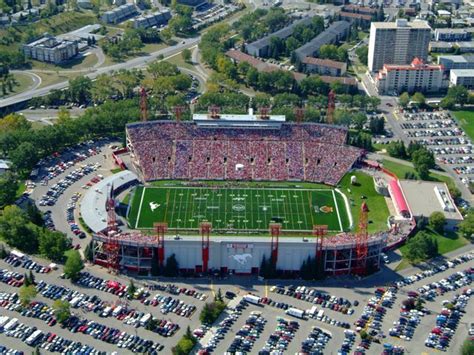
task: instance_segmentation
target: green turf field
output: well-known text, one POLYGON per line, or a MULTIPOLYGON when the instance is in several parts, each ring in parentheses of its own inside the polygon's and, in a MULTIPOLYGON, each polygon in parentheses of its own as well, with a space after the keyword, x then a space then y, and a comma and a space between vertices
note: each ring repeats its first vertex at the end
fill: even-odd
POLYGON ((281 223, 284 231, 311 231, 315 224, 327 224, 330 231, 340 231, 349 229, 349 219, 342 194, 330 189, 257 188, 221 188, 217 186, 208 188, 170 187, 139 187, 135 190, 129 214, 129 221, 130 227, 138 229, 151 229, 154 222, 167 222, 169 227, 185 230, 197 230, 201 222, 206 221, 211 222, 213 230, 253 231, 267 232, 269 223, 276 222, 281 223))

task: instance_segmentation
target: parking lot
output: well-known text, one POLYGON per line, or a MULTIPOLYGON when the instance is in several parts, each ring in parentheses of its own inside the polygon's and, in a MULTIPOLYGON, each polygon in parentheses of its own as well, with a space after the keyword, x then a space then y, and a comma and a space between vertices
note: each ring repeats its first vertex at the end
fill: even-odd
POLYGON ((398 114, 402 119, 400 125, 409 140, 415 141, 425 146, 434 153, 437 163, 446 166, 453 171, 467 187, 470 181, 474 181, 474 152, 472 143, 465 133, 459 126, 456 121, 448 111, 440 111, 438 112, 418 112, 414 113, 406 112, 398 114))
POLYGON ((229 302, 229 307, 209 332, 205 328, 200 341, 203 347, 210 345, 208 352, 218 354, 237 350, 266 354, 276 350, 286 353, 295 353, 308 349, 318 353, 382 353, 385 345, 419 354, 432 351, 430 341, 438 340, 448 351, 457 351, 468 332, 469 317, 464 314, 474 311, 473 303, 469 301, 474 260, 470 257, 459 259, 424 272, 403 277, 394 275, 390 270, 381 271, 388 274, 386 283, 376 286, 353 279, 329 280, 307 286, 294 286, 292 281, 270 282, 264 283, 248 277, 239 277, 223 280, 196 279, 169 281, 136 281, 137 291, 133 297, 127 297, 126 288, 130 281, 124 276, 112 276, 96 266, 88 266, 79 281, 74 284, 62 277, 62 270, 47 270, 41 261, 31 259, 20 261, 11 256, 0 262, 2 290, 0 297, 0 313, 25 325, 16 333, 0 333, 0 345, 23 351, 32 351, 26 343, 15 341, 16 336, 27 338, 37 330, 42 330, 41 347, 49 350, 68 346, 77 350, 85 344, 98 351, 133 353, 146 349, 168 353, 189 325, 193 331, 200 329, 199 314, 206 301, 213 297, 218 288, 231 291, 236 297, 229 302), (37 284, 38 294, 31 308, 22 309, 12 294, 17 293, 24 273, 30 269, 34 273, 37 284), (51 309, 53 301, 60 298, 69 301, 74 316, 63 329, 55 322, 51 309), (420 311, 404 310, 408 299, 425 301, 420 311), (371 341, 363 341, 355 332, 365 330, 373 337, 371 341), (462 306, 445 317, 447 302, 462 306), (249 294, 255 295, 256 303, 244 301, 249 294), (402 324, 405 330, 396 335, 392 328, 400 329, 402 324), (440 327, 454 327, 452 332, 440 327), (304 311, 303 317, 294 309, 304 311))

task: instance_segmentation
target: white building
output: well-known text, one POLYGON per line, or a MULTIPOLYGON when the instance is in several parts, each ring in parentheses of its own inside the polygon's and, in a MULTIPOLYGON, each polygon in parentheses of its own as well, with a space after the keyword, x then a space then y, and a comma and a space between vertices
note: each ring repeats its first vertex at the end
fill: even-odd
POLYGON ((455 69, 474 69, 474 55, 439 55, 438 58, 438 64, 443 65, 445 69, 445 71, 449 71, 455 69))
POLYGON ((431 27, 424 21, 417 21, 409 22, 404 19, 397 19, 396 22, 372 22, 370 32, 368 56, 368 67, 371 72, 376 72, 383 68, 384 64, 388 64, 405 65, 411 63, 414 58, 419 58, 426 61, 428 54, 428 50, 431 34, 431 27))
POLYGON ((68 60, 77 55, 79 50, 77 41, 72 41, 63 39, 59 39, 48 34, 45 34, 42 38, 30 43, 22 45, 22 51, 26 57, 34 59, 39 61, 57 64, 68 60))
POLYGON ((381 94, 408 92, 418 92, 427 93, 438 92, 447 87, 447 81, 443 79, 443 73, 444 69, 442 65, 430 65, 424 64, 422 60, 415 58, 410 65, 393 65, 385 64, 382 70, 377 74, 375 78, 377 90, 381 94))
POLYGON ((462 85, 466 87, 468 89, 474 89, 474 69, 454 69, 450 71, 450 85, 462 85))

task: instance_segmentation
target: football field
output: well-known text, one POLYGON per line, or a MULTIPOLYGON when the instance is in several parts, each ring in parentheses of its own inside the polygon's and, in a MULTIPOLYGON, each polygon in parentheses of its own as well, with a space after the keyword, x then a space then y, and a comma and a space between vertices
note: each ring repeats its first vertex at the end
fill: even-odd
POLYGON ((221 188, 217 187, 201 188, 175 187, 146 187, 140 186, 135 189, 131 204, 128 219, 130 227, 136 229, 152 229, 155 222, 167 222, 170 229, 189 230, 198 230, 201 222, 211 222, 213 231, 250 231, 267 232, 271 222, 282 223, 282 230, 311 232, 314 224, 327 225, 329 230, 337 232, 349 229, 349 221, 348 212, 342 195, 332 189, 257 188, 221 188))

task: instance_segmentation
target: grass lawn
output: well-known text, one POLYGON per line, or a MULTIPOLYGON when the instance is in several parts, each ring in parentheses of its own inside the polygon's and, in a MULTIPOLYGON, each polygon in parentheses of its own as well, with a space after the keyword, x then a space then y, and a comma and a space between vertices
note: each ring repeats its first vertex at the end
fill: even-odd
POLYGON ((120 168, 116 168, 109 170, 114 174, 121 172, 123 170, 120 168))
POLYGON ((20 73, 16 73, 15 72, 14 77, 18 84, 13 87, 13 91, 7 93, 4 97, 3 92, 0 91, 0 98, 18 94, 28 89, 33 86, 34 82, 30 75, 28 75, 20 73))
POLYGON ((54 71, 59 70, 74 70, 87 69, 93 67, 98 61, 98 57, 92 53, 86 56, 79 56, 62 64, 58 65, 32 60, 32 68, 40 70, 50 70, 54 71))
POLYGON ((186 68, 190 70, 195 70, 195 68, 193 64, 186 62, 183 60, 181 52, 167 59, 167 61, 180 67, 186 68))
MULTIPOLYGON (((443 236, 428 228, 424 231, 436 239, 438 243, 438 254, 442 255, 455 250, 464 246, 470 242, 468 240, 459 234, 454 232, 445 232, 443 236)), ((411 265, 404 257, 401 263, 398 267, 397 265, 397 270, 401 270, 401 268, 405 268, 411 265)), ((399 249, 403 256, 406 252, 407 248, 406 244, 399 249)))
POLYGON ((39 87, 40 88, 62 82, 67 81, 80 75, 80 73, 59 74, 57 73, 47 73, 37 72, 36 74, 41 77, 42 81, 39 87))
POLYGON ((149 53, 155 52, 162 49, 167 47, 167 45, 163 43, 146 43, 142 49, 142 52, 149 53))
POLYGON ((458 111, 452 111, 452 112, 460 124, 462 128, 471 139, 472 140, 474 140, 474 110, 460 110, 458 111))
POLYGON ((340 182, 341 190, 350 199, 352 217, 355 225, 357 225, 360 212, 360 207, 363 201, 362 196, 366 196, 365 200, 369 208, 369 232, 375 232, 387 229, 387 219, 389 215, 389 211, 385 201, 384 197, 376 192, 374 186, 373 179, 371 176, 358 172, 348 173, 340 182), (358 185, 356 186, 350 184, 350 176, 355 175, 357 179, 358 185))
POLYGON ((130 201, 131 193, 127 193, 121 202, 123 204, 127 205, 130 201))
MULTIPOLYGON (((384 159, 382 163, 384 167, 392 172, 399 178, 404 179, 406 173, 413 173, 416 175, 418 175, 413 167, 398 163, 390 160, 384 159)), ((450 177, 439 174, 434 173, 430 173, 430 181, 440 181, 444 182, 448 184, 454 184, 450 177)))
POLYGON ((19 181, 19 185, 17 190, 16 193, 16 199, 20 198, 22 194, 26 191, 26 186, 24 182, 25 181, 19 181))
POLYGON ((201 222, 211 222, 214 230, 220 231, 235 230, 247 230, 257 232, 267 232, 269 223, 274 222, 282 223, 284 230, 295 232, 301 231, 311 232, 314 224, 321 224, 328 225, 329 231, 338 232, 349 229, 349 220, 343 198, 340 194, 329 188, 317 189, 290 188, 286 187, 274 188, 251 188, 238 186, 234 188, 216 186, 203 188, 186 187, 182 186, 174 187, 140 187, 135 191, 130 212, 129 222, 132 227, 150 229, 154 222, 165 221, 173 228, 188 230, 197 230, 201 222))

